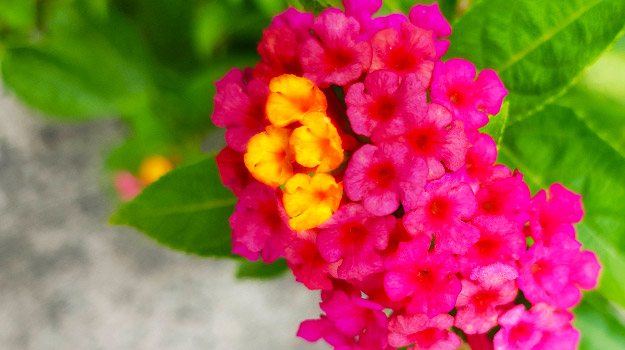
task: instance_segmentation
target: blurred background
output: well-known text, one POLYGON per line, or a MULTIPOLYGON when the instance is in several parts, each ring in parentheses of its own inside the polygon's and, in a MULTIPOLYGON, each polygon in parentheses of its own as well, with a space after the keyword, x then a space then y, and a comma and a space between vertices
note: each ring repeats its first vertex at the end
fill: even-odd
MULTIPOLYGON (((284 0, 0 0, 0 66, 3 81, 0 87, 0 348, 6 349, 323 349, 324 344, 308 344, 294 336, 301 320, 318 317, 319 292, 310 292, 287 274, 272 280, 235 279, 236 265, 233 261, 206 259, 171 251, 132 229, 108 226, 107 221, 124 196, 115 185, 116 174, 126 173, 139 178, 146 158, 160 155, 174 166, 193 161, 223 146, 223 133, 210 124, 215 81, 233 67, 253 66, 258 60, 256 46, 273 15, 288 7, 284 0)), ((618 152, 625 150, 625 41, 621 40, 582 76, 580 83, 556 102, 576 109, 592 129, 596 114, 602 114, 598 135, 619 141, 618 152)), ((625 316, 619 307, 609 309, 615 319, 593 318, 593 304, 585 304, 586 324, 578 326, 603 334, 611 334, 611 321, 623 323, 625 316)), ((339 4, 334 0, 312 1, 294 0, 289 3, 315 12, 321 4, 339 4)), ((411 0, 386 1, 384 11, 405 11, 413 5, 411 0)), ((472 2, 459 0, 455 9, 442 8, 445 13, 461 14, 472 2)), ((608 350, 622 347, 622 343, 605 338, 608 350)))

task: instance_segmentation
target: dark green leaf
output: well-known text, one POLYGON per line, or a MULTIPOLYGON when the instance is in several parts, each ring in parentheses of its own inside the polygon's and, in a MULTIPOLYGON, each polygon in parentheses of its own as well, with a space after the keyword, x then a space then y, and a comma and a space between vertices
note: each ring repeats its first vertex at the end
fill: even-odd
POLYGON ((537 109, 562 93, 587 66, 594 62, 597 58, 617 37, 625 25, 625 0, 576 0, 556 1, 534 0, 517 0, 512 3, 506 0, 483 0, 477 4, 455 24, 449 52, 446 58, 459 57, 472 61, 479 69, 490 68, 498 72, 509 92, 510 110, 511 120, 515 120, 537 109))
POLYGON ((189 166, 179 168, 169 173, 148 187, 135 199, 125 204, 121 208, 111 219, 112 224, 133 226, 164 245, 174 249, 203 256, 231 256, 231 239, 228 218, 233 212, 236 199, 228 189, 222 185, 214 159, 210 158, 189 166))
POLYGON ((622 277, 622 269, 625 264, 625 220, 622 203, 625 193, 625 158, 591 130, 569 109, 563 107, 548 105, 545 109, 519 122, 507 126, 503 142, 499 145, 500 159, 503 163, 522 172, 533 191, 544 188, 555 182, 562 183, 568 188, 582 195, 585 216, 582 222, 576 225, 579 240, 585 248, 596 252, 603 267, 598 290, 609 300, 625 305, 625 281, 622 277))
POLYGON ((270 264, 267 264, 261 261, 253 261, 243 260, 238 262, 236 276, 238 278, 251 278, 264 279, 278 277, 288 270, 288 267, 284 259, 281 258, 270 264))
POLYGON ((503 104, 499 113, 495 116, 491 116, 488 124, 479 130, 480 132, 488 134, 495 140, 496 144, 499 144, 502 140, 505 129, 508 121, 509 113, 509 102, 505 101, 503 104))
POLYGON ((452 22, 455 18, 458 5, 458 0, 440 0, 439 2, 438 0, 439 7, 442 13, 448 21, 452 22))

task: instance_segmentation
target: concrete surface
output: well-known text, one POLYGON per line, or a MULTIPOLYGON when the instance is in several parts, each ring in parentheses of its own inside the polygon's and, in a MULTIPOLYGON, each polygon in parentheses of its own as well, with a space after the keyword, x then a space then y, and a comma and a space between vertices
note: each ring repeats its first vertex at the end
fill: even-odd
POLYGON ((103 192, 101 168, 106 150, 122 140, 123 129, 113 121, 72 124, 63 124, 35 116, 0 89, 0 349, 15 349, 131 349, 135 350, 180 349, 230 349, 327 349, 327 345, 306 343, 295 336, 300 320, 318 317, 318 292, 311 292, 294 282, 290 274, 269 282, 242 281, 233 279, 234 264, 229 261, 207 260, 170 251, 131 229, 107 226, 106 221, 112 211, 110 197, 103 192))

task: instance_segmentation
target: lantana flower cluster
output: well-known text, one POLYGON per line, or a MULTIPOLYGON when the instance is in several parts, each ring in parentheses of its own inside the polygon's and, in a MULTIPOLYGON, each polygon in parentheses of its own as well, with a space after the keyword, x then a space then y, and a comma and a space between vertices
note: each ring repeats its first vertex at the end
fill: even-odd
POLYGON ((283 256, 297 280, 312 290, 321 290, 321 318, 302 322, 298 335, 311 342, 323 339, 336 349, 394 349, 407 346, 426 349, 456 349, 466 342, 475 349, 574 349, 580 333, 572 327, 570 309, 580 301, 581 290, 595 287, 600 267, 594 252, 581 250, 573 225, 583 217, 580 196, 556 184, 532 197, 520 171, 496 164, 497 146, 490 136, 479 131, 499 111, 507 92, 495 71, 486 69, 478 73, 472 63, 461 59, 440 60, 448 48, 451 29, 436 5, 415 5, 407 16, 400 14, 372 18, 382 5, 380 0, 344 0, 344 10, 328 9, 316 16, 290 9, 274 18, 257 49, 262 60, 253 68, 231 70, 217 85, 213 123, 226 129, 227 145, 216 158, 223 181, 239 198, 231 219, 233 252, 252 260, 262 259, 267 264, 283 256))

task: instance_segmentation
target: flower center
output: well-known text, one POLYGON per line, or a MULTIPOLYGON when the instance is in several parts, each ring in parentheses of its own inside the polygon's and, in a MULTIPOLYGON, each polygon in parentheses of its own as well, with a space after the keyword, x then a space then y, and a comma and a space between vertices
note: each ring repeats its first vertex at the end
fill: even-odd
POLYGON ((377 99, 377 103, 373 107, 371 113, 372 117, 377 120, 382 121, 386 121, 390 119, 394 116, 396 107, 395 102, 392 97, 388 96, 383 96, 377 99))
POLYGON ((417 61, 413 55, 409 53, 402 47, 396 47, 391 50, 389 58, 387 64, 391 69, 402 72, 413 71, 416 69, 417 61))
POLYGON ((394 179, 395 173, 393 165, 389 162, 385 162, 377 165, 371 169, 369 173, 369 177, 381 188, 388 188, 394 179))
POLYGON ((430 209, 431 214, 436 217, 440 218, 444 218, 446 215, 448 204, 445 200, 440 198, 436 198, 431 202, 430 209))

